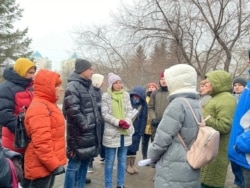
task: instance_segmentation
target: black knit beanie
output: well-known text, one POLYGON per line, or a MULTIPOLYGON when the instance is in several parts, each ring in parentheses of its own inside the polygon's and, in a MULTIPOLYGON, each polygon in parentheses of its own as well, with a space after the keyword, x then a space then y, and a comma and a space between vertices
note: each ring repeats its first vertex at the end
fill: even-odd
POLYGON ((82 59, 76 59, 75 64, 75 73, 79 74, 85 71, 91 67, 92 65, 89 61, 82 59))
POLYGON ((245 87, 246 83, 247 83, 246 79, 245 79, 241 77, 237 77, 239 78, 235 78, 233 81, 233 85, 236 83, 238 83, 245 87))

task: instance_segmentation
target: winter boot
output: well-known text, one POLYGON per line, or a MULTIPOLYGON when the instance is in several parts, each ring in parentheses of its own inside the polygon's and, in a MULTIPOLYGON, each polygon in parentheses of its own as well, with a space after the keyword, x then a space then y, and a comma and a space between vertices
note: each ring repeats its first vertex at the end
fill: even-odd
POLYGON ((134 156, 131 157, 131 161, 130 162, 131 166, 133 169, 135 174, 138 174, 139 172, 139 171, 136 166, 135 162, 136 158, 135 154, 134 156))
POLYGON ((131 165, 132 156, 131 158, 131 156, 127 156, 126 169, 127 173, 131 174, 132 176, 134 174, 134 170, 131 165))

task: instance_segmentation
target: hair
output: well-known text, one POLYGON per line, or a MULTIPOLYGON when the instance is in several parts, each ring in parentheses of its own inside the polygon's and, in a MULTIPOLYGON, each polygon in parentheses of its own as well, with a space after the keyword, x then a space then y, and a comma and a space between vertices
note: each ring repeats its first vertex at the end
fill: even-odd
POLYGON ((56 87, 62 84, 62 81, 59 75, 58 77, 55 84, 56 87))
POLYGON ((202 86, 203 86, 207 83, 209 82, 207 80, 203 80, 201 81, 200 81, 199 85, 202 86))

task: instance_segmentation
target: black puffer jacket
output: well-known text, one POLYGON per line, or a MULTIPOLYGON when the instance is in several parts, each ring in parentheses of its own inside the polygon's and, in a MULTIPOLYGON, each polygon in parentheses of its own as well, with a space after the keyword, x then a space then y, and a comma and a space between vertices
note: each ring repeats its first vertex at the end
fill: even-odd
POLYGON ((14 137, 15 129, 17 121, 17 114, 28 108, 32 100, 33 96, 33 86, 32 88, 33 83, 32 79, 29 79, 22 77, 14 71, 12 67, 5 69, 3 75, 5 81, 0 84, 0 125, 4 127, 2 127, 2 143, 3 147, 8 148, 11 150, 24 154, 25 149, 19 149, 14 146, 14 137))
POLYGON ((9 188, 11 188, 12 187, 11 182, 11 171, 5 155, 4 156, 4 152, 1 144, 0 142, 0 168, 1 166, 0 175, 0 187, 9 188))
POLYGON ((88 159, 97 155, 98 154, 100 139, 100 125, 98 113, 98 109, 96 97, 92 84, 90 80, 83 79, 79 74, 73 73, 69 77, 64 100, 63 109, 67 122, 67 153, 68 159, 76 155, 77 159, 82 160, 88 159))
POLYGON ((17 120, 16 115, 14 115, 21 111, 23 106, 28 107, 28 105, 31 101, 33 97, 33 95, 31 91, 33 91, 33 88, 31 87, 32 83, 32 79, 30 79, 24 78, 20 76, 14 71, 12 67, 5 69, 3 75, 6 81, 5 81, 1 84, 0 85, 0 101, 1 99, 0 108, 0 125, 5 126, 14 133, 17 120), (18 95, 16 94, 19 93, 18 95))

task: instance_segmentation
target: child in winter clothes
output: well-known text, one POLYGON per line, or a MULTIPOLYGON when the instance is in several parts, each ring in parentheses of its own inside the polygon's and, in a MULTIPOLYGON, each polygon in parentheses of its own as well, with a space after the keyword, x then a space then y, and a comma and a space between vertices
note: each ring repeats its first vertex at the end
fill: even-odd
POLYGON ((138 170, 135 165, 136 155, 136 153, 139 149, 140 140, 144 133, 146 124, 147 123, 148 109, 146 101, 146 97, 145 95, 146 91, 144 87, 140 86, 135 86, 133 90, 130 93, 130 98, 132 106, 135 112, 133 119, 133 124, 135 131, 132 137, 132 144, 128 147, 127 156, 127 165, 126 169, 129 174, 137 174, 138 170))

